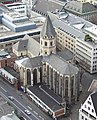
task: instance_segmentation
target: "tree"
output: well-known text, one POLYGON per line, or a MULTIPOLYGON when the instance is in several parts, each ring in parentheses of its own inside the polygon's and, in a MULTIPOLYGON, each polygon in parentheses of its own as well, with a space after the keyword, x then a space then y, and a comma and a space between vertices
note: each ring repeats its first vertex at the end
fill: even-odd
POLYGON ((88 41, 92 41, 92 37, 91 36, 87 34, 86 36, 85 34, 85 39, 83 40, 88 41))

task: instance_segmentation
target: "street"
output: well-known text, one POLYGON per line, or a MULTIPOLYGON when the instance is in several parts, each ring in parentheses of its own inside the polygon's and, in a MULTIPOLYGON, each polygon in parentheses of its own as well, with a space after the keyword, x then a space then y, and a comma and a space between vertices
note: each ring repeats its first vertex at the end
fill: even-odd
MULTIPOLYGON (((1 93, 3 97, 9 101, 8 96, 12 96, 14 97, 14 101, 10 101, 10 103, 12 103, 17 109, 18 107, 19 112, 20 110, 22 114, 27 120, 52 120, 52 118, 51 118, 47 115, 41 110, 31 101, 29 100, 25 94, 26 93, 23 93, 19 91, 15 90, 15 88, 7 83, 6 81, 2 81, 2 79, 0 79, 0 95, 1 93), (28 116, 25 112, 25 109, 28 109, 31 113, 32 114, 28 116)), ((92 81, 92 80, 97 78, 97 74, 94 74, 92 75, 87 72, 84 72, 82 79, 82 81, 83 89, 78 102, 74 105, 72 107, 72 111, 71 109, 72 114, 69 114, 71 115, 65 118, 61 118, 60 120, 78 120, 78 112, 81 105, 84 102, 88 95, 89 94, 88 91, 87 91, 92 81)))
POLYGON ((52 118, 51 118, 42 111, 31 101, 24 95, 25 94, 19 91, 15 90, 16 89, 5 81, 3 81, 0 77, 0 93, 2 96, 3 97, 8 101, 10 102, 10 104, 16 107, 27 120, 52 120, 52 118), (27 115, 25 112, 25 110, 29 110, 31 113, 31 115, 27 115), (13 96, 14 98, 14 100, 12 101, 7 97, 9 96, 13 96))

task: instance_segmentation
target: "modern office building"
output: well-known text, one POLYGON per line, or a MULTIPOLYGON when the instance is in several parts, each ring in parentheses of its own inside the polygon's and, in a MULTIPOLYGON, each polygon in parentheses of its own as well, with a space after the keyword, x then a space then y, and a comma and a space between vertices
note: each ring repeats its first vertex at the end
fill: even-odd
MULTIPOLYGON (((40 34, 41 26, 41 25, 39 25, 40 22, 35 23, 37 21, 37 19, 35 16, 35 22, 34 21, 34 19, 30 18, 30 20, 26 15, 22 15, 21 13, 14 11, 10 10, 9 8, 2 4, 0 4, 0 14, 1 12, 0 17, 0 49, 4 49, 8 51, 11 51, 12 49, 12 45, 18 41, 22 39, 20 38, 22 38, 27 34, 32 36, 36 34, 40 34)), ((40 23, 42 24, 42 22, 40 23)), ((39 18, 38 20, 39 21, 39 18)))
POLYGON ((91 73, 93 73, 97 72, 97 59, 96 61, 97 55, 97 36, 96 32, 97 30, 97 26, 88 21, 85 20, 70 13, 65 12, 60 12, 57 14, 49 13, 52 20, 53 25, 57 34, 57 46, 59 49, 63 49, 66 48, 72 52, 75 56, 75 60, 85 69, 91 73))
POLYGON ((24 3, 20 2, 16 2, 11 4, 6 4, 6 5, 10 10, 18 12, 25 16, 27 15, 27 5, 24 3))

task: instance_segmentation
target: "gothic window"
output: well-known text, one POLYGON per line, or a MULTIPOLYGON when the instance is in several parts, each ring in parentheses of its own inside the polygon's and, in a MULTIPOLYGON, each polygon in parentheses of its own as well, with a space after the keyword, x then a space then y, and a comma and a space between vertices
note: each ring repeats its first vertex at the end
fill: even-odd
POLYGON ((41 40, 41 44, 42 46, 42 42, 41 40))
POLYGON ((71 79, 71 96, 73 96, 73 92, 74 92, 73 88, 74 84, 74 76, 72 76, 71 79))
POLYGON ((34 69, 33 74, 33 85, 37 84, 37 69, 34 69))
POLYGON ((29 69, 27 69, 27 84, 30 85, 31 85, 31 73, 29 69))
MULTIPOLYGON (((65 84, 65 96, 67 99, 68 95, 68 79, 66 79, 65 84)), ((66 78, 68 78, 67 76, 66 78)))

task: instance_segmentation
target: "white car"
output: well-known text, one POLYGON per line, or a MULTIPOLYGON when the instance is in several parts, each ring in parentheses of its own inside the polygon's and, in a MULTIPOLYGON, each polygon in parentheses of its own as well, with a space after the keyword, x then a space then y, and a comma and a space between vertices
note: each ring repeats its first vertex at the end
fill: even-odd
POLYGON ((25 112, 27 115, 31 115, 31 112, 30 111, 26 109, 25 112))
POLYGON ((12 102, 14 99, 14 97, 12 96, 8 96, 8 97, 12 102))

